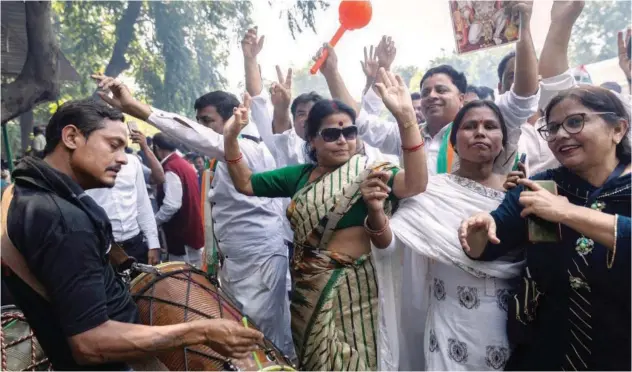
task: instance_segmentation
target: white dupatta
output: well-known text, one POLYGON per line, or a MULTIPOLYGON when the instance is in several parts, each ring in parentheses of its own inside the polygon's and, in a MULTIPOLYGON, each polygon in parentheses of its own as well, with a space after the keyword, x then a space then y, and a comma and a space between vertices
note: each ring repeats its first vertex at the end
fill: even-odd
POLYGON ((510 262, 498 260, 491 262, 473 261, 465 255, 459 243, 457 230, 462 220, 478 212, 495 210, 504 198, 504 192, 493 190, 471 180, 448 174, 430 177, 426 191, 418 196, 402 200, 390 223, 395 237, 393 244, 384 251, 373 247, 380 290, 378 351, 378 365, 381 370, 425 370, 423 339, 430 291, 428 276, 429 264, 431 260, 458 267, 477 277, 489 276, 501 279, 508 279, 519 275, 524 262, 510 262))

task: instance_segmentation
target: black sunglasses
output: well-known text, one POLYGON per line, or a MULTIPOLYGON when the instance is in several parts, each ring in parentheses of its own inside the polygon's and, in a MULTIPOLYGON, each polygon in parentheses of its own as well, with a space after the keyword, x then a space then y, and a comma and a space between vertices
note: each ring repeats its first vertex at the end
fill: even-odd
POLYGON ((341 135, 347 140, 353 140, 357 138, 358 128, 355 126, 349 126, 341 129, 339 128, 327 128, 320 130, 319 134, 325 142, 334 142, 338 140, 341 135))
POLYGON ((583 129, 588 115, 617 115, 612 112, 592 112, 590 113, 578 113, 567 116, 561 123, 553 122, 546 123, 545 118, 544 117, 540 118, 536 124, 537 130, 544 140, 551 143, 555 138, 560 128, 563 128, 569 134, 579 134, 583 129))

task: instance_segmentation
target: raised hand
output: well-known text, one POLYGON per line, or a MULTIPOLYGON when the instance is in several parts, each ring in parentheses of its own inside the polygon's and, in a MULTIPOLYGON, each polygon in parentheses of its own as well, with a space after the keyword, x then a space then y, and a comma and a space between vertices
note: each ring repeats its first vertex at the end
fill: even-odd
POLYGON ((334 49, 328 43, 324 43, 317 53, 313 58, 313 61, 316 62, 321 57, 325 50, 328 52, 327 58, 320 68, 321 73, 326 76, 334 73, 338 70, 338 63, 337 56, 334 49))
POLYGON ((553 4, 551 10, 551 22, 569 22, 574 23, 580 15, 586 2, 577 0, 564 1, 556 0, 553 4))
POLYGON ((386 185, 391 175, 387 172, 381 171, 373 172, 361 183, 360 188, 363 199, 368 209, 375 212, 383 210, 385 201, 389 196, 391 189, 386 185))
POLYGON ((381 77, 381 83, 377 83, 375 84, 382 99, 385 105, 401 125, 414 121, 416 124, 416 115, 413 106, 410 94, 406 85, 400 76, 387 71, 381 67, 378 73, 381 77))
POLYGON ((97 93, 104 101, 112 106, 124 111, 126 107, 128 107, 134 104, 135 100, 131 94, 127 86, 118 79, 112 78, 99 73, 91 75, 91 78, 95 80, 98 84, 99 91, 97 93), (108 90, 112 93, 111 98, 108 94, 108 90))
POLYGON ((524 25, 529 26, 530 21, 533 9, 533 1, 529 0, 525 1, 521 1, 511 2, 512 10, 520 14, 522 21, 524 25))
POLYGON ((241 131, 249 122, 249 117, 248 112, 250 105, 251 98, 249 94, 245 93, 243 97, 243 103, 237 107, 233 109, 233 116, 227 120, 224 125, 224 129, 223 134, 225 137, 236 138, 238 137, 241 131))
POLYGON ((632 63, 629 57, 627 52, 628 48, 630 48, 629 44, 631 43, 632 29, 628 28, 625 34, 625 39, 624 37, 624 33, 621 31, 618 32, 618 51, 619 65, 625 74, 627 79, 630 80, 632 76, 632 63))
POLYGON ((146 137, 141 131, 131 130, 130 133, 130 137, 133 143, 138 144, 142 150, 149 148, 148 147, 146 137))
POLYGON ((271 101, 274 107, 282 108, 285 109, 290 106, 292 95, 292 70, 293 69, 289 68, 286 76, 284 77, 280 67, 277 64, 276 68, 278 83, 273 83, 270 88, 271 101))
POLYGON ((249 356, 249 354, 257 349, 257 343, 263 342, 263 334, 256 330, 250 328, 246 328, 241 324, 235 321, 226 319, 209 319, 205 321, 205 328, 206 344, 224 357, 239 359, 249 356))
POLYGON ((364 73, 368 80, 375 81, 379 67, 378 60, 376 56, 376 53, 373 46, 370 47, 370 50, 367 54, 367 48, 365 45, 364 50, 364 62, 360 62, 364 73))
POLYGON ((473 245, 485 247, 487 241, 497 244, 501 242, 496 235, 496 225, 494 219, 489 213, 481 212, 470 217, 462 222, 458 231, 458 236, 462 247, 466 252, 470 252, 472 244, 473 245))
POLYGON ((395 43, 390 36, 383 36, 381 40, 376 49, 376 56, 378 60, 379 66, 389 71, 396 56, 396 50, 395 43))
POLYGON ((255 59, 263 47, 265 36, 258 37, 258 29, 259 28, 255 27, 248 30, 241 42, 243 54, 245 58, 255 59))

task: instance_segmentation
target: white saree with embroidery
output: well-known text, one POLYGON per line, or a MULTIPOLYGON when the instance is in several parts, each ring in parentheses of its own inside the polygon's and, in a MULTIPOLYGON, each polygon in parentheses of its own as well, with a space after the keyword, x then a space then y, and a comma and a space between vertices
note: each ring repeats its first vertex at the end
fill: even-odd
POLYGON ((504 193, 484 186, 474 181, 449 174, 431 176, 425 193, 403 200, 390 222, 395 241, 386 249, 373 248, 380 290, 379 370, 501 370, 509 355, 509 347, 506 333, 507 303, 510 299, 509 280, 519 275, 523 263, 511 258, 491 262, 473 261, 465 255, 459 243, 457 231, 462 220, 478 212, 494 210, 504 198, 504 193))

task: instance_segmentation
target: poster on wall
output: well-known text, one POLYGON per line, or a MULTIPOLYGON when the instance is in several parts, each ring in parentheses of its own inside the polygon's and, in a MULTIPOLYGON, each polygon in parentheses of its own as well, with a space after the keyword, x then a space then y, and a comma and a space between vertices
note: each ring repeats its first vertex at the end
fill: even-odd
POLYGON ((474 1, 450 0, 449 3, 453 29, 455 38, 457 55, 509 44, 519 40, 520 32, 520 17, 518 13, 512 14, 511 1, 496 0, 492 1, 474 1))

